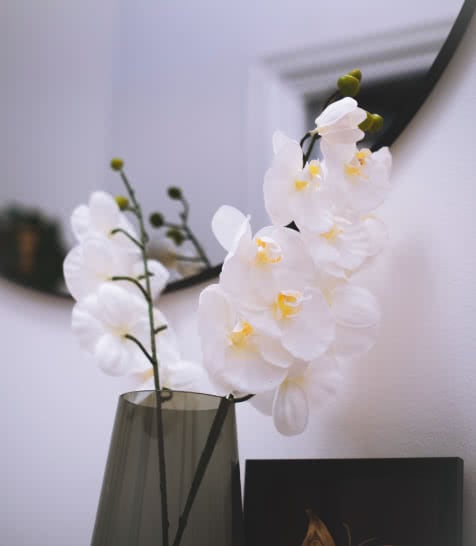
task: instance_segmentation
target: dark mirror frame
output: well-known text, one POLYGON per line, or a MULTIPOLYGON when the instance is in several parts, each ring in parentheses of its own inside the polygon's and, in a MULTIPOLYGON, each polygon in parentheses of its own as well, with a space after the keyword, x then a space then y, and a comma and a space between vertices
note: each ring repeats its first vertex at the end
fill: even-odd
MULTIPOLYGON (((401 110, 395 121, 377 137, 371 147, 373 150, 385 146, 391 146, 413 118, 430 94, 453 56, 468 26, 476 7, 476 0, 465 0, 461 9, 441 49, 427 72, 411 102, 407 102, 405 107, 401 110)), ((217 278, 221 271, 223 264, 219 264, 195 275, 169 283, 162 293, 170 293, 195 286, 217 278)), ((42 289, 35 290, 64 298, 71 299, 69 294, 42 289)), ((6 277, 7 279, 30 288, 30 286, 6 277)))

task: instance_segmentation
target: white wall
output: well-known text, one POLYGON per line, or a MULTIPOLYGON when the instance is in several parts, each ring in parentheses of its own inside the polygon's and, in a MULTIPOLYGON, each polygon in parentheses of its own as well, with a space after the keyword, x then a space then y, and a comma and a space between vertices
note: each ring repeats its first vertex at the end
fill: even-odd
POLYGON ((222 259, 222 252, 212 235, 208 224, 213 213, 224 201, 247 210, 259 196, 260 180, 248 179, 249 136, 263 133, 263 127, 248 127, 248 90, 250 71, 266 59, 292 55, 295 50, 328 48, 317 64, 328 63, 329 47, 347 40, 351 45, 375 34, 402 33, 413 27, 454 20, 462 1, 399 0, 398 5, 378 0, 363 0, 345 3, 345 16, 333 3, 313 0, 279 0, 227 2, 218 0, 185 1, 71 0, 3 0, 5 32, 2 36, 5 54, 0 60, 5 98, 0 100, 0 117, 4 117, 0 161, 7 173, 0 184, 0 205, 13 197, 26 204, 37 205, 51 215, 61 217, 66 225, 72 208, 85 201, 92 190, 101 187, 115 194, 123 191, 118 178, 106 168, 112 155, 126 158, 126 167, 148 211, 159 208, 175 219, 178 208, 165 197, 165 187, 182 184, 192 204, 191 223, 216 264, 222 259))
MULTIPOLYGON (((379 342, 369 357, 345 373, 345 383, 334 402, 314 416, 306 433, 292 440, 277 436, 270 423, 245 404, 238 409, 240 458, 270 457, 347 457, 462 456, 465 460, 465 546, 476 544, 476 526, 472 517, 476 510, 476 372, 473 365, 476 352, 476 291, 474 287, 476 221, 474 212, 476 160, 471 132, 476 113, 476 22, 475 18, 459 51, 433 95, 393 148, 396 189, 383 212, 392 237, 384 256, 363 279, 379 296, 383 306, 383 326, 379 342)), ((4 372, 0 402, 0 433, 3 440, 0 452, 1 497, 0 512, 0 541, 11 546, 63 545, 84 546, 90 539, 117 397, 126 385, 100 374, 85 355, 81 354, 69 331, 71 305, 0 281, 0 352, 4 372)), ((179 328, 185 351, 193 355, 196 349, 192 328, 198 289, 163 297, 162 309, 179 328)))

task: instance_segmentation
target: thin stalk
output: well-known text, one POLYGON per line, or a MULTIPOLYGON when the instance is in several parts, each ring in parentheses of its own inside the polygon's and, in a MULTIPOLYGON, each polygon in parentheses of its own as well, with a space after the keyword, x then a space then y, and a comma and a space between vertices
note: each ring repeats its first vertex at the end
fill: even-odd
POLYGON ((303 156, 303 167, 304 167, 309 159, 312 152, 313 147, 315 143, 320 137, 320 136, 317 132, 313 134, 313 135, 307 151, 303 156))
POLYGON ((122 276, 114 276, 110 278, 113 281, 127 281, 132 283, 138 287, 136 288, 139 288, 147 302, 149 302, 149 296, 147 292, 137 279, 133 278, 134 277, 122 276))
POLYGON ((179 519, 178 529, 175 538, 173 542, 173 546, 179 546, 184 531, 186 527, 191 509, 197 493, 206 471, 210 460, 217 442, 230 406, 233 402, 232 398, 222 397, 218 409, 208 435, 206 443, 199 460, 182 514, 179 519))
POLYGON ((300 142, 300 147, 302 148, 305 142, 308 138, 312 136, 312 131, 308 131, 302 138, 300 142))
POLYGON ((138 339, 133 336, 127 333, 124 337, 129 340, 135 343, 142 352, 153 366, 154 365, 152 356, 150 355, 143 345, 138 339))
POLYGON ((208 258, 204 250, 190 229, 187 224, 183 224, 183 228, 187 235, 187 237, 194 245, 201 259, 206 265, 209 269, 212 267, 211 263, 208 258))
MULTIPOLYGON (((111 235, 114 235, 118 233, 121 233, 131 240, 131 241, 138 246, 141 251, 144 249, 144 244, 136 239, 125 230, 121 228, 116 228, 111 231, 111 235)), ((137 212, 134 213, 137 215, 137 212)))
POLYGON ((169 546, 169 528, 168 509, 165 454, 162 412, 162 403, 160 395, 160 382, 158 368, 158 360, 155 336, 155 330, 152 295, 150 277, 147 265, 147 258, 145 246, 148 240, 148 236, 146 232, 141 208, 135 196, 135 192, 122 169, 120 175, 128 193, 134 208, 134 212, 137 218, 139 224, 141 244, 140 247, 145 277, 146 291, 148 295, 148 312, 150 331, 151 357, 156 392, 157 410, 157 432, 159 467, 160 483, 162 526, 162 546, 169 546))

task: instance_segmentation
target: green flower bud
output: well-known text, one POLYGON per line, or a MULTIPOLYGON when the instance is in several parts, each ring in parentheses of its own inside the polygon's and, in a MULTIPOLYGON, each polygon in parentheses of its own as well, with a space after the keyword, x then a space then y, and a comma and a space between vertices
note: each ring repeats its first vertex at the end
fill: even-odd
POLYGON ((360 88, 360 84, 359 80, 355 77, 349 74, 339 77, 337 82, 337 86, 342 95, 345 97, 347 96, 352 97, 356 96, 358 93, 360 88))
POLYGON ((360 83, 362 79, 362 73, 360 69, 355 69, 348 72, 348 75, 352 76, 359 80, 360 83))
POLYGON ((358 125, 360 129, 365 132, 377 132, 382 129, 383 125, 383 117, 378 114, 372 114, 367 111, 367 116, 365 120, 358 125))
POLYGON ((111 169, 115 171, 121 171, 124 165, 124 161, 122 159, 118 158, 113 158, 112 160, 111 158, 110 165, 111 169))
POLYGON ((176 187, 169 187, 167 191, 168 195, 171 199, 178 200, 182 198, 182 191, 180 188, 176 187))
POLYGON ((129 207, 129 200, 124 196, 120 195, 115 197, 115 200, 120 209, 120 210, 124 211, 125 210, 129 207))
POLYGON ((150 223, 153 227, 158 228, 162 227, 164 224, 164 218, 162 214, 157 212, 155 212, 150 215, 149 220, 150 223))
POLYGON ((166 232, 166 236, 172 240, 178 246, 179 246, 184 242, 185 238, 183 234, 180 230, 175 228, 171 228, 166 232))
POLYGON ((373 113, 375 114, 371 114, 372 119, 371 132, 376 132, 380 131, 383 127, 383 123, 384 123, 383 117, 378 114, 373 113))
POLYGON ((367 115, 366 119, 359 124, 359 128, 363 131, 366 132, 370 131, 373 123, 373 118, 371 113, 367 112, 367 115))

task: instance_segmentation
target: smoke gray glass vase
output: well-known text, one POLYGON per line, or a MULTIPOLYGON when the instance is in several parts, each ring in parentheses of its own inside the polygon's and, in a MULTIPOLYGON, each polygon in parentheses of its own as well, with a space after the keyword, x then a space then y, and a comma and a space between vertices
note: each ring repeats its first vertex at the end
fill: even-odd
MULTIPOLYGON (((163 546, 162 513, 157 425, 157 397, 155 391, 138 391, 122 395, 119 399, 91 546, 163 546)), ((230 403, 216 439, 213 450, 189 513, 189 518, 179 546, 203 545, 212 546, 243 546, 242 508, 234 404, 230 403)), ((203 464, 203 454, 206 444, 210 445, 210 433, 216 420, 221 398, 202 394, 172 391, 164 391, 161 397, 161 410, 167 489, 167 502, 169 526, 169 545, 173 546, 179 524, 198 466, 203 464)))

